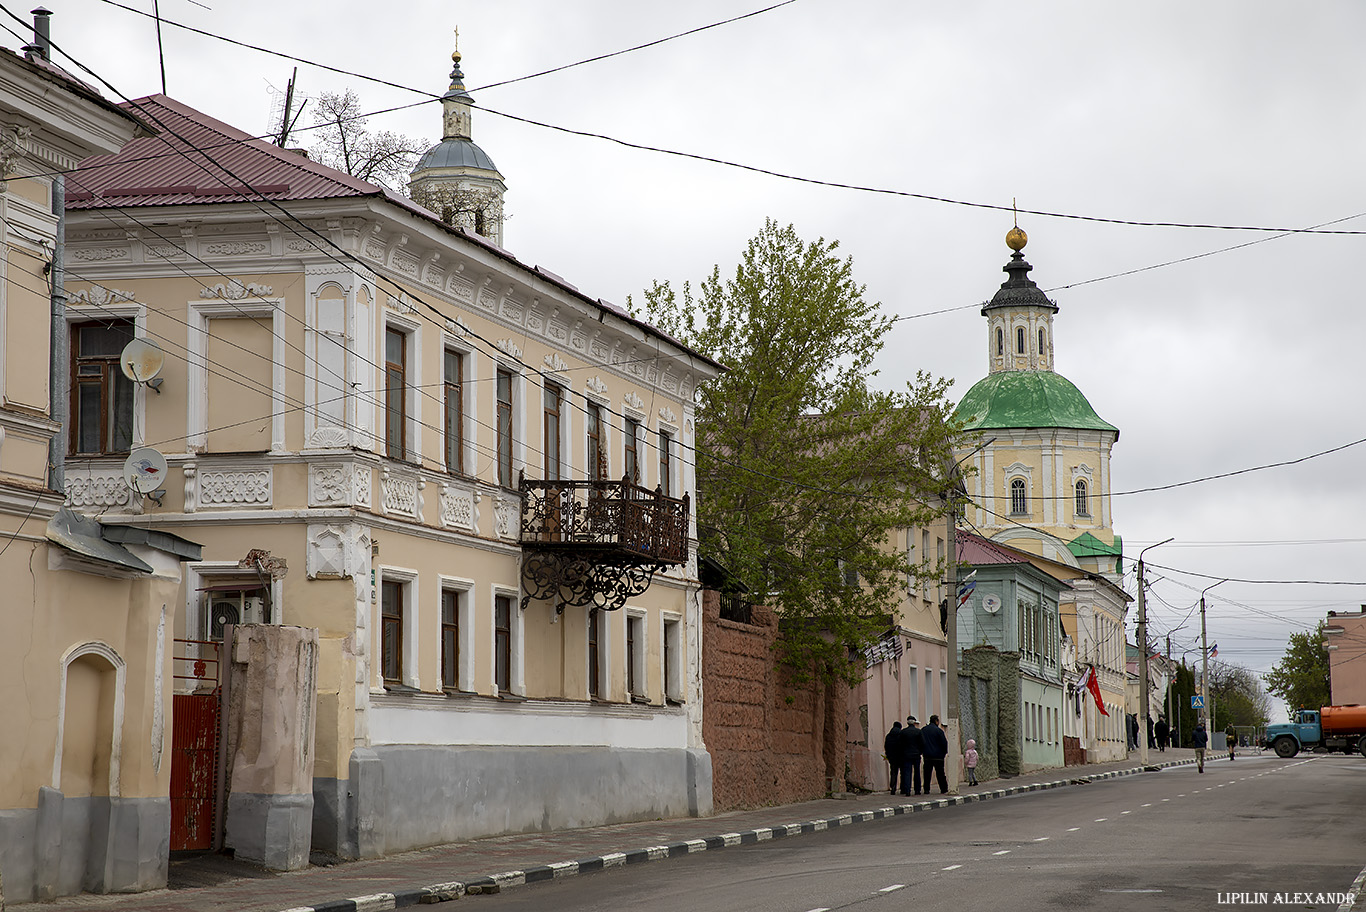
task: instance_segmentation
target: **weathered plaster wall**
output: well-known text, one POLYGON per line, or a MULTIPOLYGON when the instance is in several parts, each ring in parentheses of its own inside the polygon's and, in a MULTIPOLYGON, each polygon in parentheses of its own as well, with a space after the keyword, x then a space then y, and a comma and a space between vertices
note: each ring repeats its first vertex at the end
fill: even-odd
POLYGON ((832 777, 838 790, 844 788, 848 687, 828 688, 818 683, 799 688, 785 684, 771 651, 779 629, 773 611, 754 605, 751 625, 721 619, 719 592, 703 592, 704 740, 712 757, 714 798, 717 810, 787 803, 822 796, 829 790, 832 777))

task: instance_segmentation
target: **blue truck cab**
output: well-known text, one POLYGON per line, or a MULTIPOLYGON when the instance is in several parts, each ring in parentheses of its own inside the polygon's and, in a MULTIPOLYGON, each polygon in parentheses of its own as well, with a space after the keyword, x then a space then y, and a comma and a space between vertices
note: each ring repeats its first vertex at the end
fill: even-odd
POLYGON ((1268 725, 1265 732, 1266 743, 1276 751, 1277 755, 1283 758, 1293 757, 1302 749, 1312 749, 1322 741, 1322 734, 1319 710, 1303 710, 1296 711, 1294 721, 1268 725))

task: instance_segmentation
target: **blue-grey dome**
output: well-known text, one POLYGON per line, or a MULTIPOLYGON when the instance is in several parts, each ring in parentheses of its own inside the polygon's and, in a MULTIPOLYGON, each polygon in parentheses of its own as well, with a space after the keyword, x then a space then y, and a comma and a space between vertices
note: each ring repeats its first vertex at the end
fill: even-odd
POLYGON ((413 170, 413 175, 426 169, 461 168, 476 168, 496 172, 497 168, 493 161, 478 145, 467 139, 445 139, 421 155, 413 170))

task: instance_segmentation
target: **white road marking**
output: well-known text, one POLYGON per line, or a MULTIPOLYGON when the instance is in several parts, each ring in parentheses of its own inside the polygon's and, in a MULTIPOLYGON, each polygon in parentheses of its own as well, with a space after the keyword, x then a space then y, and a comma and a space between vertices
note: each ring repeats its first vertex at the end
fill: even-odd
POLYGON ((963 866, 960 864, 955 864, 940 869, 943 871, 950 871, 958 869, 963 866))
POLYGON ((827 907, 818 907, 807 911, 810 912, 830 912, 830 909, 827 907))
POLYGON ((1109 818, 1098 818, 1093 822, 1104 822, 1109 818))
POLYGON ((997 856, 1008 854, 1010 854, 1012 850, 1002 850, 992 853, 997 856))
POLYGON ((1068 832, 1073 832, 1077 831, 1081 828, 1079 827, 1073 827, 1068 829, 1068 832))
POLYGON ((1141 807, 1145 807, 1144 808, 1153 806, 1150 804, 1152 803, 1146 803, 1141 805, 1141 807))
POLYGON ((1127 815, 1131 813, 1131 811, 1127 810, 1121 812, 1121 815, 1127 815))
POLYGON ((1167 802, 1171 799, 1168 798, 1164 798, 1160 800, 1163 802, 1167 802))
POLYGON ((1033 840, 1035 842, 1040 842, 1049 840, 1050 837, 1038 837, 1033 840))
POLYGON ((894 884, 877 890, 878 893, 889 893, 902 889, 906 886, 902 884, 894 884))

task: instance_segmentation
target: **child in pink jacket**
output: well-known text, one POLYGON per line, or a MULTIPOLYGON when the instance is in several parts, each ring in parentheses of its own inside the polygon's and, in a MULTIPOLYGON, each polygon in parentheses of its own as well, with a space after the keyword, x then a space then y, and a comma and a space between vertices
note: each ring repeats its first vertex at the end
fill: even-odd
POLYGON ((976 768, 978 764, 979 756, 978 752, 975 748, 976 743, 974 739, 969 739, 966 744, 967 749, 964 755, 968 778, 968 784, 972 786, 977 785, 976 772, 976 768))

